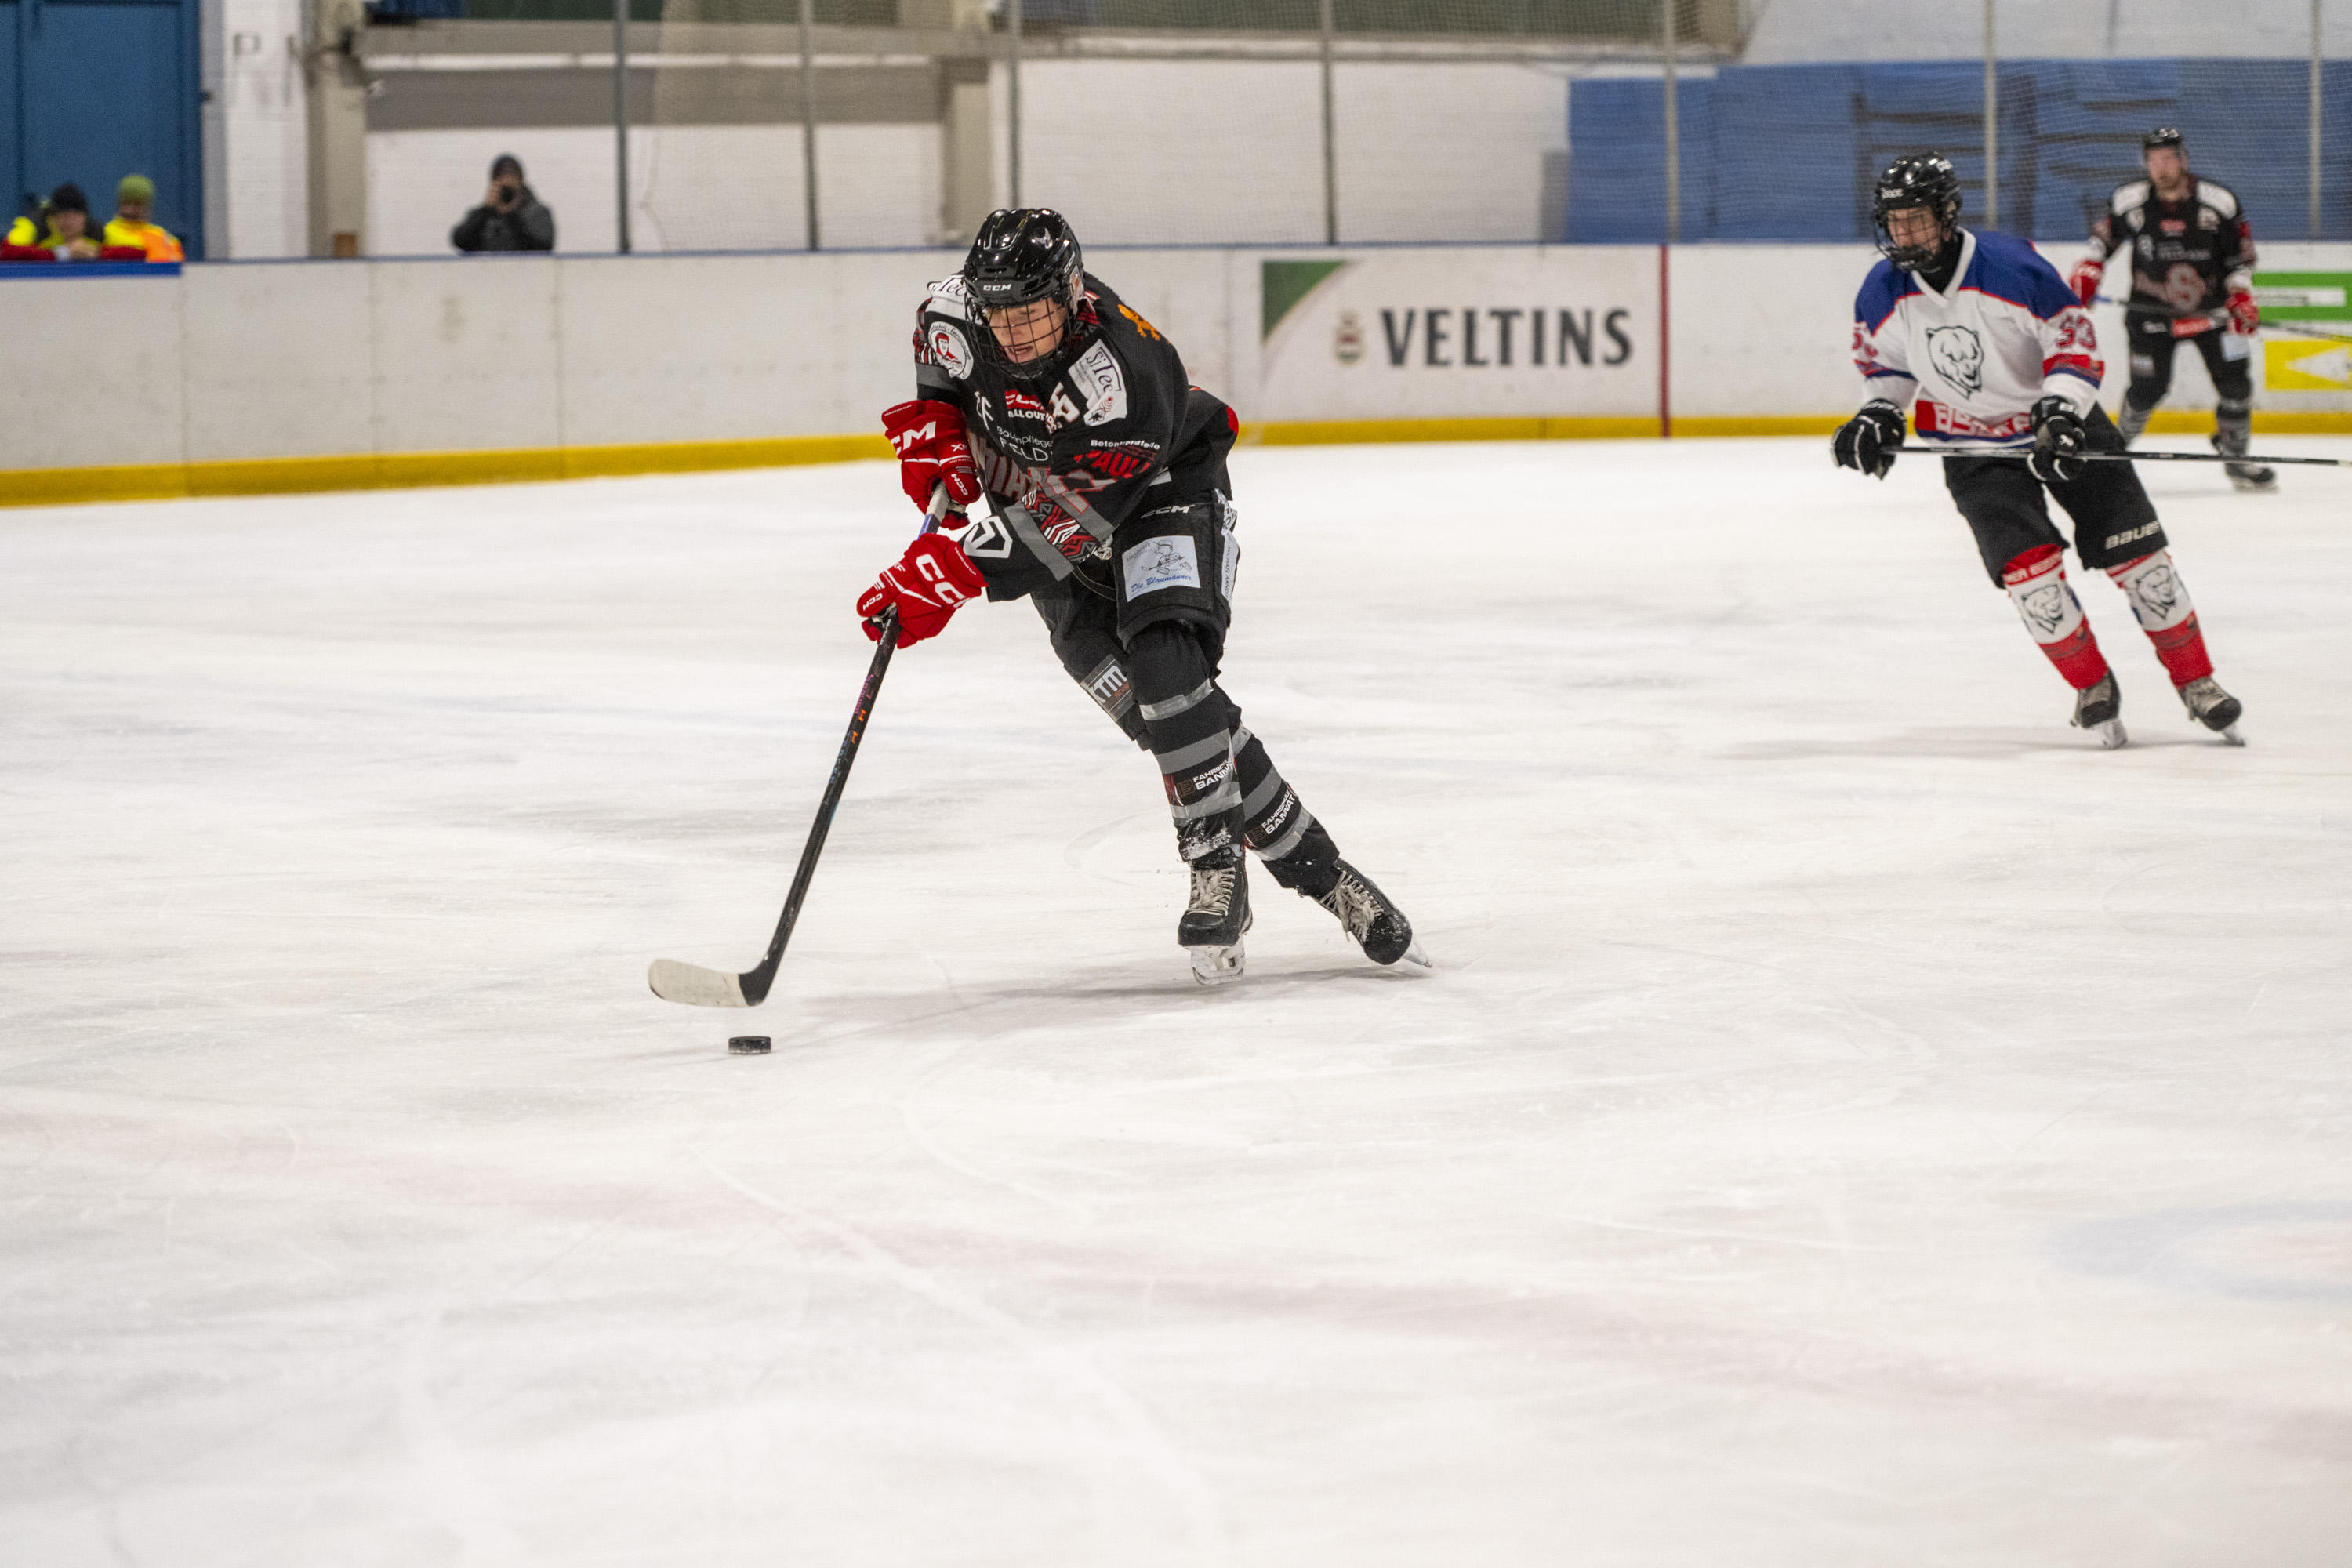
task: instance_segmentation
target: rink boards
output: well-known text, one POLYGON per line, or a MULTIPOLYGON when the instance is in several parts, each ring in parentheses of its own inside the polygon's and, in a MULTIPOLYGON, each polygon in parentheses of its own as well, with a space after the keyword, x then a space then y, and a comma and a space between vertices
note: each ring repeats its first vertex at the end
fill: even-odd
MULTIPOLYGON (((0 271, 0 320, 20 363, 75 370, 13 378, 0 392, 0 493, 12 501, 379 487, 756 466, 886 455, 875 415, 908 394, 908 332, 925 282, 954 268, 954 252, 895 251, 652 257, 539 257, 191 265, 171 275, 79 277, 32 267, 0 271)), ((1848 348, 1852 294, 1874 256, 1866 247, 1467 247, 1097 249, 1091 266, 1181 346, 1192 376, 1241 410, 1250 441, 1287 442, 1822 433, 1856 401, 1848 348)), ((2290 367, 2258 378, 2258 429, 2352 431, 2352 375, 2334 385, 2341 357, 2274 337, 2267 358, 2290 367)), ((2352 270, 2352 244, 2269 246, 2264 267, 2319 273, 2352 270)), ((2167 421, 2210 421, 2210 389, 2195 354, 2180 355, 2167 421)), ((2105 308, 2109 403, 2121 396, 2118 323, 2105 308)), ((2078 247, 2046 247, 2063 268, 2078 247)))

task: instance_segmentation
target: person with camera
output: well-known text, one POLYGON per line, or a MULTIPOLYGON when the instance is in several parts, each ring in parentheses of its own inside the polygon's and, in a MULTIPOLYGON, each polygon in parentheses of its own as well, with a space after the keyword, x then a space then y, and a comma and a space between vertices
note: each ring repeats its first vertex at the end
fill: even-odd
POLYGON ((483 204, 471 210, 451 232, 451 243, 463 252, 552 251, 555 241, 555 223, 552 215, 525 183, 522 164, 511 154, 500 154, 494 162, 483 204))

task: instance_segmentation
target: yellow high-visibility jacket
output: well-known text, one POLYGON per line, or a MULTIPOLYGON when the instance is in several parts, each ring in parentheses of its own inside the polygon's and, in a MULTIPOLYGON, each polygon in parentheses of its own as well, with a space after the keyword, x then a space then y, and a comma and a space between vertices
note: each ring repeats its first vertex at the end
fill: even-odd
POLYGON ((148 262, 177 262, 184 259, 182 243, 159 226, 146 222, 134 222, 117 216, 107 223, 101 243, 108 247, 136 247, 143 250, 148 262))

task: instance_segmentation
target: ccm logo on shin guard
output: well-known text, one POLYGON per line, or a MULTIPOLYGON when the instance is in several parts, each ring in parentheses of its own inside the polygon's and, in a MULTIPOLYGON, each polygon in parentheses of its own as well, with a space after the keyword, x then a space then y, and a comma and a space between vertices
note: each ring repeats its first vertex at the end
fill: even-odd
POLYGON ((1129 548, 1123 554, 1122 563, 1127 597, 1132 600, 1152 592, 1179 587, 1201 588, 1202 584, 1193 539, 1180 535, 1149 539, 1129 548))

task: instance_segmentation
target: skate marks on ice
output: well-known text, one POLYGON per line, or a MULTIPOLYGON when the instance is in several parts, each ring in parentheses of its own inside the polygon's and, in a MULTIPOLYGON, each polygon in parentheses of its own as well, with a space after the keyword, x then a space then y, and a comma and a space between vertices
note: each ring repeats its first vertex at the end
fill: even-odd
POLYGON ((2352 1303, 2352 1204, 2263 1204, 2205 1210, 2168 1211, 2079 1224, 2061 1233, 2052 1243, 2053 1254, 2071 1268, 2094 1275, 2129 1279, 2158 1289, 2196 1291, 2256 1301, 2352 1303))
MULTIPOLYGON (((1164 1495, 1168 1507, 1180 1520, 1192 1562, 1219 1568, 1232 1560, 1227 1523, 1217 1496, 1137 1395, 1065 1335, 1040 1331, 934 1269, 922 1268, 854 1226, 795 1207, 754 1185, 697 1147, 694 1155, 713 1179, 744 1199, 775 1214, 798 1231, 816 1235, 863 1267, 961 1324, 1000 1341, 1046 1375, 1094 1405, 1137 1467, 1164 1495)), ((1099 1511, 1136 1529, 1135 1510, 1112 1500, 1127 1473, 1101 1455, 1089 1465, 1099 1511)))
MULTIPOLYGON (((2094 736, 2067 727, 2063 717, 2042 728, 1957 725, 1911 728, 1874 736, 1791 738, 1737 742, 1723 748, 1719 754, 1733 761, 1794 762, 1843 758, 1939 759, 1953 761, 2003 761, 2051 754, 2079 753, 2098 758, 2107 754, 2094 736)), ((2244 744, 2198 728, 2178 735, 2153 732, 2144 717, 2127 716, 2129 741, 2116 751, 2140 752, 2182 749, 2231 752, 2244 744)))

